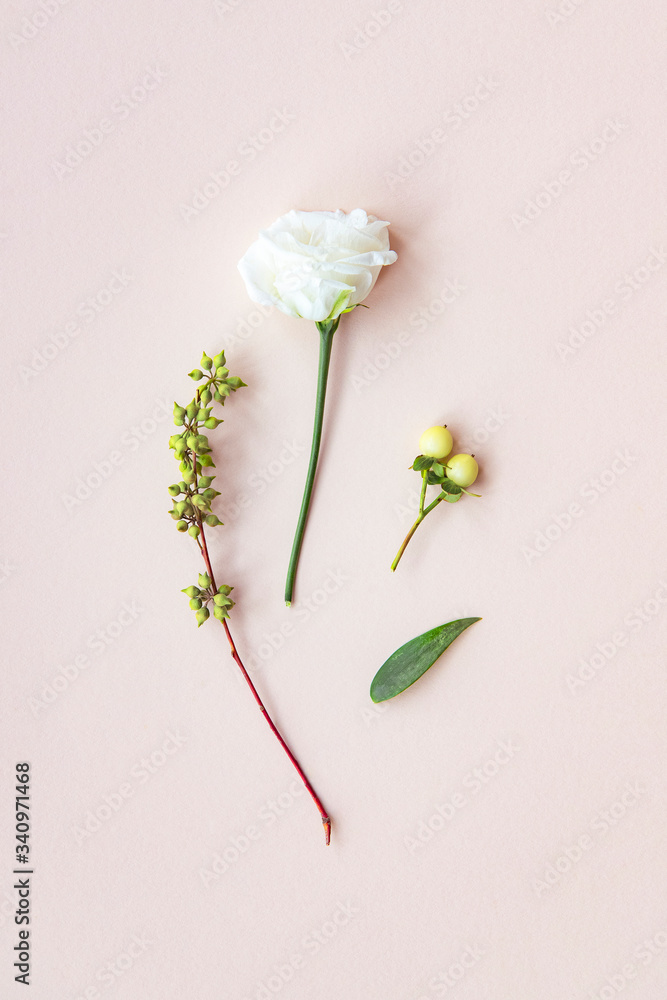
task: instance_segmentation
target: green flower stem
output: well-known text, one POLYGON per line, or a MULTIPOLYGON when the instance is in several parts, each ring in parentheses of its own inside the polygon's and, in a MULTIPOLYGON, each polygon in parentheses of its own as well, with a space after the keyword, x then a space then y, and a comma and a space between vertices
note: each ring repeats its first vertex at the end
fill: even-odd
POLYGON ((415 522, 410 529, 399 550, 391 566, 392 573, 396 569, 408 544, 418 527, 424 519, 447 495, 443 492, 430 504, 425 509, 424 506, 427 482, 427 470, 422 471, 423 481, 420 500, 419 514, 415 522))
MULTIPOLYGON (((240 669, 262 714, 299 775, 300 779, 311 796, 320 814, 325 833, 325 840, 327 847, 330 843, 331 831, 331 821, 318 796, 305 774, 300 764, 274 723, 260 697, 238 653, 226 619, 223 619, 223 624, 230 647, 232 657, 240 669)), ((197 509, 196 516, 200 531, 200 536, 196 539, 205 563, 214 591, 218 591, 207 547, 204 523, 201 514, 197 509)), ((193 454, 193 466, 196 474, 196 468, 197 456, 193 454)))
POLYGON ((320 334, 320 343, 315 414, 310 458, 302 502, 289 564, 285 589, 285 600, 287 607, 291 605, 299 559, 317 467, 322 431, 326 391, 333 336, 338 326, 340 316, 335 321, 316 323, 320 334))

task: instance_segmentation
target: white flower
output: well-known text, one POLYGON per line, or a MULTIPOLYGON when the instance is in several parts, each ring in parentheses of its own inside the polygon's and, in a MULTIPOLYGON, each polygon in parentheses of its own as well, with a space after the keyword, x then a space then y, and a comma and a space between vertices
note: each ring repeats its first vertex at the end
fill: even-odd
POLYGON ((333 212, 319 211, 309 212, 293 210, 280 218, 260 234, 240 261, 238 266, 251 299, 263 305, 275 305, 286 314, 319 322, 335 319, 347 308, 361 303, 372 289, 383 265, 394 263, 397 254, 389 249, 388 224, 360 209, 356 209, 348 214, 340 210, 333 212))

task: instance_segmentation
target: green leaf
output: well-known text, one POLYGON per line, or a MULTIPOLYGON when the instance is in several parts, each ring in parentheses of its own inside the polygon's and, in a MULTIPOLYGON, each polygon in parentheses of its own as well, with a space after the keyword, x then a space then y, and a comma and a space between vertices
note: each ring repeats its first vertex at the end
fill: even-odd
POLYGON ((444 467, 438 461, 434 461, 432 468, 432 472, 438 477, 444 477, 444 467))
POLYGON ((430 469, 433 464, 435 460, 431 457, 420 455, 414 461, 412 468, 417 471, 421 471, 425 469, 430 469))
POLYGON ((448 494, 453 495, 461 494, 462 490, 460 486, 459 486, 450 480, 445 478, 442 483, 441 487, 442 491, 448 494))
POLYGON ((370 695, 373 702, 378 703, 393 698, 415 682, 426 672, 456 638, 468 627, 481 619, 477 616, 448 622, 431 630, 411 640, 392 654, 379 669, 371 684, 370 695))

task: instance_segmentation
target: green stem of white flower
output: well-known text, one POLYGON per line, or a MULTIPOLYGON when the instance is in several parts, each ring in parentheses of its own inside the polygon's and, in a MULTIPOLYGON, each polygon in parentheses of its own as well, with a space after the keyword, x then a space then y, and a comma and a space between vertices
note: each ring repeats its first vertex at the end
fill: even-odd
POLYGON ((291 605, 300 554, 316 473, 321 440, 328 373, 334 334, 338 326, 340 317, 332 321, 316 323, 320 334, 320 343, 315 413, 311 451, 305 487, 291 554, 288 570, 285 591, 285 600, 287 607, 291 605))

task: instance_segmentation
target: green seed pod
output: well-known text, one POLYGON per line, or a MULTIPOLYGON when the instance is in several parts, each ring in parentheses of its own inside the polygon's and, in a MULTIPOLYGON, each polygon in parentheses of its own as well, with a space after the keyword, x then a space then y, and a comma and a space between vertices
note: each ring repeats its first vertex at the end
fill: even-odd
POLYGON ((219 424, 222 423, 222 420, 212 417, 206 419, 204 424, 207 429, 211 430, 216 429, 219 424))
POLYGON ((207 573, 199 574, 198 579, 199 586, 204 589, 208 588, 211 584, 211 580, 207 573))
POLYGON ((219 495, 219 492, 211 488, 208 488, 203 491, 202 496, 210 503, 215 497, 219 495))
POLYGON ((184 493, 187 491, 187 484, 183 481, 181 481, 180 484, 181 492, 184 493))
POLYGON ((202 607, 202 602, 200 598, 196 597, 189 600, 189 605, 191 609, 197 611, 202 607))
POLYGON ((225 364, 225 356, 224 351, 222 351, 213 357, 213 365, 216 370, 225 364))
POLYGON ((192 401, 186 408, 186 414, 188 419, 192 421, 196 416, 198 410, 198 406, 192 401))
POLYGON ((226 397, 229 396, 232 390, 227 384, 223 382, 219 387, 219 392, 222 397, 226 397))
POLYGON ((216 606, 222 607, 226 607, 232 605, 233 603, 230 598, 216 592, 213 599, 216 606))
POLYGON ((214 477, 200 476, 199 483, 202 488, 206 488, 210 486, 212 481, 214 477))
POLYGON ((191 537, 196 538, 200 535, 200 529, 198 525, 192 525, 188 528, 188 532, 191 537))
POLYGON ((199 596, 200 592, 199 588, 198 588, 193 585, 183 588, 182 592, 191 599, 199 596))
POLYGON ((211 401, 212 395, 210 390, 207 388, 201 391, 200 398, 202 403, 207 404, 211 401))
POLYGON ((196 612, 196 617, 198 624, 198 628, 202 624, 209 618, 210 614, 208 608, 204 607, 196 612))
POLYGON ((222 523, 215 514, 206 514, 205 521, 207 525, 212 527, 215 526, 222 525, 222 523))
POLYGON ((183 472, 184 480, 186 484, 190 484, 194 483, 195 479, 195 474, 193 470, 189 469, 183 472))
POLYGON ((247 384, 243 382, 243 380, 236 376, 232 376, 227 379, 228 385, 235 389, 246 386, 247 384))
POLYGON ((230 586, 226 585, 221 585, 218 589, 218 593, 219 593, 225 596, 228 596, 234 588, 230 586))
POLYGON ((204 352, 202 355, 201 364, 202 368, 206 370, 210 370, 212 366, 212 359, 204 352))
POLYGON ((184 532, 188 530, 188 526, 186 521, 182 520, 181 520, 177 522, 176 526, 178 531, 180 532, 184 532))
POLYGON ((178 496, 181 492, 181 487, 177 484, 173 484, 168 487, 168 491, 171 496, 174 497, 178 496))
POLYGON ((191 378, 195 381, 200 381, 203 377, 203 372, 199 369, 193 369, 189 374, 190 379, 191 378))
POLYGON ((229 368, 222 366, 218 366, 216 369, 216 378, 225 378, 229 373, 229 368))
POLYGON ((201 509, 205 509, 208 505, 208 501, 201 495, 197 494, 192 498, 192 502, 197 508, 201 509))
POLYGON ((179 520, 180 516, 179 512, 177 510, 173 509, 168 512, 172 518, 172 519, 177 520, 179 520))
POLYGON ((226 609, 218 606, 214 606, 213 611, 214 618, 222 622, 224 619, 229 618, 229 616, 226 609))
POLYGON ((175 447, 175 453, 177 458, 181 458, 185 454, 187 450, 187 445, 186 441, 182 438, 180 438, 175 447))
POLYGON ((176 502, 174 506, 174 509, 181 517, 188 507, 188 502, 184 500, 176 502))
POLYGON ((204 454, 200 456, 200 465, 208 467, 209 466, 215 467, 215 463, 213 461, 212 457, 208 454, 204 454))
POLYGON ((185 416, 185 409, 174 402, 174 407, 173 411, 174 421, 175 425, 179 426, 183 424, 185 416))
POLYGON ((189 434, 186 440, 187 446, 190 450, 196 450, 197 435, 193 434, 189 434))
POLYGON ((195 449, 199 452, 210 450, 208 439, 206 435, 200 434, 196 436, 195 443, 195 449))

